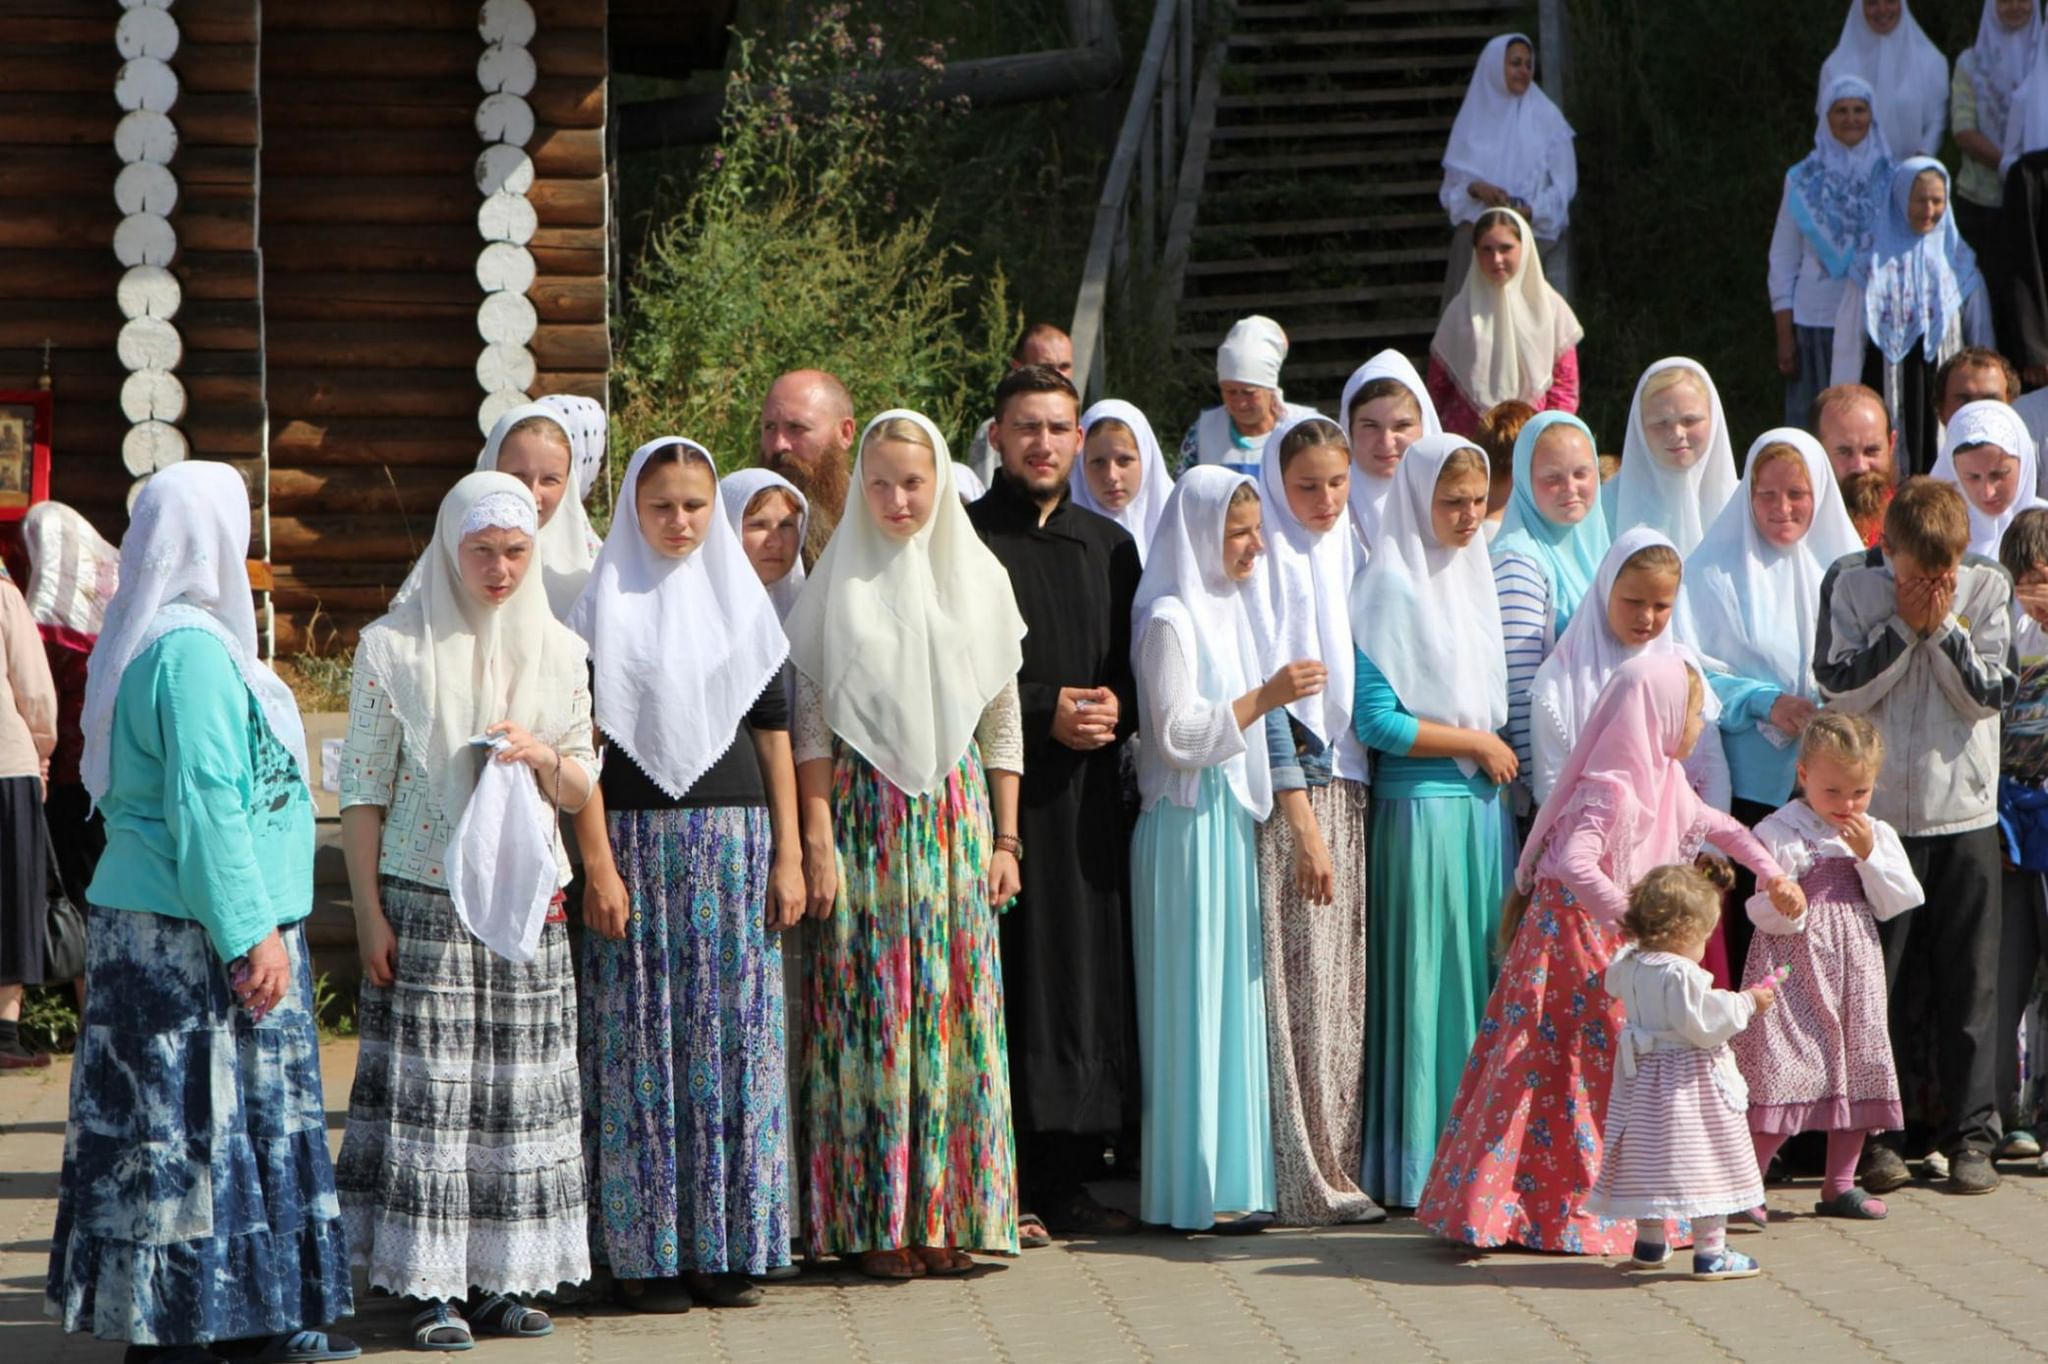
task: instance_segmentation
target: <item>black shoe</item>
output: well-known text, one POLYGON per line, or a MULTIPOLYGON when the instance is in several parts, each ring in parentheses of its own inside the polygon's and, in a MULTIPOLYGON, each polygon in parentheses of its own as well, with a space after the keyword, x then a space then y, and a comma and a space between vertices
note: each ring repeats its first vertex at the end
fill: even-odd
POLYGON ((1955 1152, 1950 1159, 1950 1171, 1946 1184, 1946 1191, 1954 1195, 1974 1195, 1991 1193, 1999 1186, 2000 1177, 1988 1153, 1972 1149, 1965 1149, 1955 1152))
POLYGON ((1859 1181, 1862 1187, 1871 1193, 1880 1195, 1897 1190, 1911 1182, 1911 1176, 1902 1157, 1889 1147, 1874 1145, 1867 1149, 1863 1158, 1859 1181))

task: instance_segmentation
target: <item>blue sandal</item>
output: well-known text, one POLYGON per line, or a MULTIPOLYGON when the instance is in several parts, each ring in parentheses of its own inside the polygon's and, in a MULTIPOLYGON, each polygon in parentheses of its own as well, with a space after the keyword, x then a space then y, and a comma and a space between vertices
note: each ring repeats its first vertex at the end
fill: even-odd
POLYGON ((467 1316, 473 1331, 495 1336, 519 1338, 541 1338, 552 1334, 554 1328, 551 1320, 545 1312, 523 1306, 504 1294, 494 1292, 471 1303, 467 1316))
POLYGON ((467 1352, 475 1346, 470 1326, 448 1301, 434 1301, 412 1319, 414 1349, 433 1352, 467 1352))
POLYGON ((302 1330, 271 1337, 256 1354, 243 1357, 244 1364, 323 1364, 328 1361, 356 1360, 362 1353, 360 1346, 351 1339, 315 1330, 302 1330))

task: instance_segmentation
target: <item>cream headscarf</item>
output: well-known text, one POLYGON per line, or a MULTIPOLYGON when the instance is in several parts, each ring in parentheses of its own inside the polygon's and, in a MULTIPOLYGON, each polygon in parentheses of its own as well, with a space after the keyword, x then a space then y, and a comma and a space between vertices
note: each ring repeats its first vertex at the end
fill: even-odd
POLYGON ((598 543, 591 528, 585 507, 574 440, 559 411, 544 402, 522 404, 506 412, 493 427, 475 466, 481 471, 497 470, 500 449, 507 436, 520 422, 539 417, 561 429, 570 450, 568 485, 550 520, 541 528, 536 541, 536 566, 542 577, 550 609, 559 618, 565 616, 581 594, 594 560, 598 543))
POLYGON ((1518 272, 1503 286, 1497 286, 1475 262, 1466 274, 1463 286, 1444 312, 1431 344, 1431 352, 1475 411, 1483 413, 1502 402, 1516 399, 1536 405, 1551 387, 1557 359, 1577 346, 1584 332, 1570 306, 1547 284, 1530 225, 1511 210, 1499 209, 1513 220, 1522 243, 1518 272))
POLYGON ((736 536, 742 535, 747 509, 762 492, 772 489, 789 495, 799 512, 798 544, 792 565, 778 581, 764 585, 780 619, 786 619, 797 600, 807 576, 802 553, 810 522, 809 499, 792 483, 775 471, 749 466, 720 479, 718 486, 725 517, 736 536))
POLYGON ((1621 470, 1602 492, 1612 534, 1616 537, 1638 526, 1648 526, 1668 537, 1682 558, 1689 555, 1735 492, 1738 482, 1728 427, 1717 387, 1704 367, 1688 358, 1672 357, 1655 362, 1640 376, 1628 417, 1621 470), (1706 451, 1686 470, 1672 469, 1650 446, 1644 427, 1643 403, 1646 388, 1655 375, 1677 367, 1693 373, 1706 398, 1712 427, 1706 451))
POLYGON ((120 588, 108 604, 90 660, 81 723, 84 738, 80 777, 95 805, 105 796, 110 779, 112 725, 121 679, 129 665, 161 636, 177 628, 200 628, 221 641, 260 707, 271 734, 294 759, 300 779, 311 782, 303 724, 292 692, 259 658, 253 598, 246 564, 251 528, 248 489, 241 476, 223 463, 195 460, 175 464, 151 477, 136 500, 120 555, 120 588))
POLYGON ((478 777, 478 751, 468 741, 493 724, 509 720, 554 746, 564 740, 572 696, 585 679, 586 646, 550 610, 536 562, 504 602, 494 607, 476 598, 462 582, 459 555, 464 536, 491 527, 532 531, 539 519, 531 491, 509 475, 478 471, 462 478, 442 501, 433 538, 414 571, 416 590, 361 633, 357 658, 383 680, 399 723, 404 749, 424 767, 431 799, 452 828, 459 823, 478 777))
POLYGON ((47 500, 30 508, 21 525, 31 568, 26 599, 31 616, 39 627, 72 632, 79 647, 89 647, 91 638, 100 634, 107 606, 118 587, 120 551, 104 539, 78 511, 65 504, 47 500))
POLYGON ((921 796, 941 787, 967 750, 987 705, 1017 676, 1026 629, 1006 571, 976 533, 954 488, 954 465, 944 438, 926 417, 896 408, 871 420, 859 443, 847 509, 786 622, 791 661, 822 693, 827 726, 907 796, 921 796), (908 540, 894 540, 877 524, 862 492, 867 440, 883 423, 898 419, 912 422, 928 436, 935 459, 935 489, 930 517, 908 540))

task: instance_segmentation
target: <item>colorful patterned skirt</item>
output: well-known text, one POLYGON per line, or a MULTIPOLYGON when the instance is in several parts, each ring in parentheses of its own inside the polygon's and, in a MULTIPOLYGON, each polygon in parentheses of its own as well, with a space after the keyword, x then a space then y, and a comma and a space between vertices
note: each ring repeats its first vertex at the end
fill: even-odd
POLYGON ((614 811, 609 820, 611 845, 632 904, 624 941, 583 934, 582 1046, 594 1245, 619 1277, 646 1279, 690 1272, 759 1274, 789 1261, 783 996, 780 936, 764 925, 774 842, 764 806, 614 811))
POLYGON ((996 914, 985 893, 992 831, 988 791, 977 747, 971 746, 941 788, 921 797, 906 796, 847 745, 836 743, 832 802, 840 887, 831 918, 812 925, 812 963, 805 1004, 811 1030, 805 1046, 804 1123, 809 1150, 806 1186, 808 1243, 818 1256, 917 1246, 1015 1252, 1017 1241, 1014 1155, 996 914))
POLYGON ((360 1049, 336 1177, 352 1253, 374 1287, 422 1300, 464 1297, 472 1291, 534 1294, 589 1278, 588 1216, 582 1144, 574 969, 564 922, 546 924, 531 963, 520 965, 497 955, 468 933, 446 892, 386 876, 381 882, 383 908, 398 943, 395 982, 387 989, 364 983, 360 997, 360 1049))
POLYGON ((88 912, 88 1006, 77 1044, 45 1310, 66 1329, 144 1345, 186 1345, 273 1335, 329 1324, 353 1311, 348 1257, 328 1151, 310 973, 300 925, 281 929, 294 983, 284 1000, 258 1023, 238 1004, 205 930, 195 921, 93 906, 88 912))
POLYGON ((1335 1224, 1370 1213, 1374 1206, 1356 1183, 1362 1157, 1367 983, 1367 887, 1368 787, 1356 781, 1337 779, 1306 792, 1335 871, 1335 897, 1330 905, 1310 905, 1295 886, 1296 841, 1285 818, 1270 818, 1258 829, 1259 875, 1277 1209, 1282 1221, 1299 1225, 1335 1224))

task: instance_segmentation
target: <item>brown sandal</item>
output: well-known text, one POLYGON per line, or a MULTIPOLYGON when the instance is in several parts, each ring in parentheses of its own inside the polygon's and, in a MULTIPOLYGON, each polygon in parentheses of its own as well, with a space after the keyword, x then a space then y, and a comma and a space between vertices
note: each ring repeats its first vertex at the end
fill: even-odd
POLYGON ((935 1277, 957 1277, 971 1273, 975 1267, 973 1260, 963 1252, 954 1248, 917 1247, 915 1252, 929 1275, 935 1277))
POLYGON ((856 1262, 861 1272, 868 1277, 886 1281, 905 1281, 926 1276, 927 1269, 923 1259, 908 1249, 867 1250, 858 1254, 856 1262))

